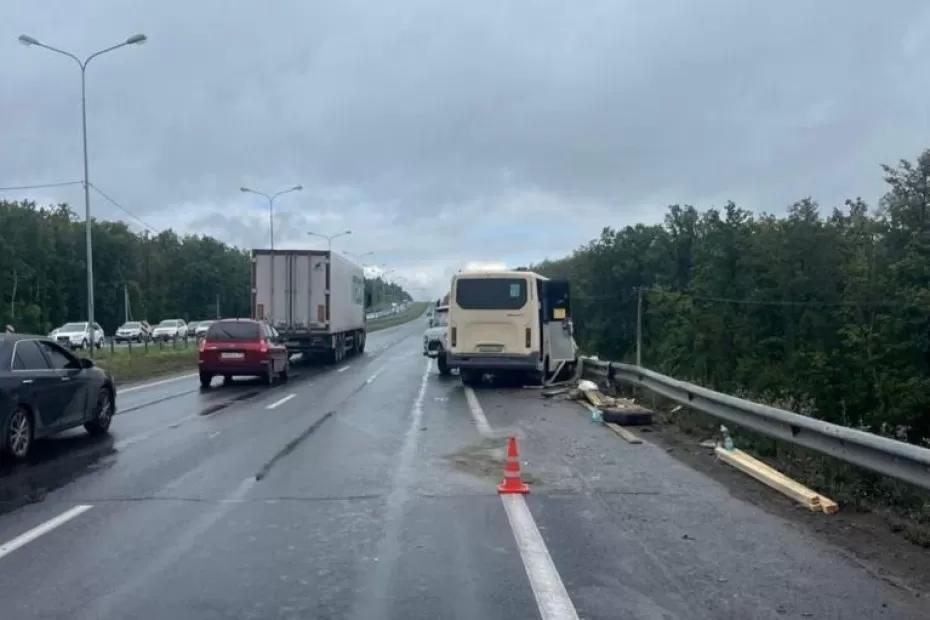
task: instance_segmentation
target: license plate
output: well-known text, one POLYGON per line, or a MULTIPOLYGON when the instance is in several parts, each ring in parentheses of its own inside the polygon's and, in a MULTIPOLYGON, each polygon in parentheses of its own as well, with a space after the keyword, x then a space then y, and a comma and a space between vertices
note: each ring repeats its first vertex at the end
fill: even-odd
POLYGON ((228 359, 232 360, 239 359, 244 359, 244 353, 240 352, 223 352, 219 355, 221 359, 228 359))

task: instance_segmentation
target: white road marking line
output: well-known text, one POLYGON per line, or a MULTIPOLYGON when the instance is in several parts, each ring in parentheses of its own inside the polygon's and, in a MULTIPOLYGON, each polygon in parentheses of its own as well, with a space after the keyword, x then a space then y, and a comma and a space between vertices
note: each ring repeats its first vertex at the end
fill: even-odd
POLYGON ((212 439, 216 437, 220 434, 221 434, 221 431, 216 431, 214 432, 213 432, 208 435, 208 439, 212 439))
POLYGON ((345 371, 349 369, 350 367, 350 365, 346 365, 346 366, 340 368, 336 371, 340 373, 345 371))
POLYGON ((370 384, 383 372, 384 368, 380 368, 371 376, 365 381, 365 385, 370 384))
POLYGON ((189 421, 196 419, 198 415, 190 415, 179 419, 167 425, 138 434, 116 442, 113 447, 117 450, 121 450, 140 442, 148 439, 158 434, 177 427, 189 421))
POLYGON ((570 598, 523 496, 518 494, 505 494, 500 496, 535 597, 542 620, 578 619, 578 615, 570 598))
POLYGON ((297 395, 294 393, 292 393, 268 405, 265 409, 274 409, 283 404, 294 398, 297 395))
POLYGON ((23 546, 67 522, 93 507, 92 505, 77 505, 69 510, 35 527, 4 544, 0 546, 0 559, 23 546))
POLYGON ((481 435, 485 437, 493 436, 493 432, 482 408, 474 392, 473 388, 469 386, 465 386, 465 394, 472 416, 475 421, 478 430, 481 435))
POLYGON ((166 379, 124 388, 117 389, 117 395, 120 395, 138 390, 149 388, 173 382, 198 376, 198 373, 192 373, 166 379))
MULTIPOLYGON (((537 603, 542 620, 577 620, 578 616, 576 611, 523 496, 519 494, 504 494, 500 496, 537 603)), ((470 386, 465 386, 466 399, 480 434, 487 437, 494 434, 474 391, 470 386)))

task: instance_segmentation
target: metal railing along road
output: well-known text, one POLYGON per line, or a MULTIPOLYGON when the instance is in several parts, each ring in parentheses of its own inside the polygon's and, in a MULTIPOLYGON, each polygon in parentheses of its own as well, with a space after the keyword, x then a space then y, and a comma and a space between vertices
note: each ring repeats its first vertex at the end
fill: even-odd
POLYGON ((583 377, 611 381, 642 388, 695 410, 749 429, 777 440, 788 442, 872 471, 904 481, 930 490, 930 449, 851 428, 834 424, 785 410, 741 399, 669 377, 642 367, 581 357, 583 377))

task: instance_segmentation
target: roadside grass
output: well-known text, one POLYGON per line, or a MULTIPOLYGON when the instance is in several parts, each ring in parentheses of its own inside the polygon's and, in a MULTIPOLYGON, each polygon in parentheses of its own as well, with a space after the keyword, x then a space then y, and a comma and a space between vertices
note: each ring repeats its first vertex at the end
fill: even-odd
MULTIPOLYGON (((196 369, 198 349, 197 344, 193 339, 186 343, 182 341, 175 344, 165 343, 161 346, 150 343, 147 349, 141 345, 133 345, 132 349, 122 347, 111 349, 107 346, 94 353, 94 361, 96 365, 111 372, 117 385, 175 373, 186 370, 192 371, 196 369)), ((87 357, 87 352, 77 352, 82 356, 87 357)))
POLYGON ((405 312, 393 316, 370 320, 367 325, 367 332, 373 332, 409 322, 421 316, 426 311, 427 302, 412 302, 405 312))

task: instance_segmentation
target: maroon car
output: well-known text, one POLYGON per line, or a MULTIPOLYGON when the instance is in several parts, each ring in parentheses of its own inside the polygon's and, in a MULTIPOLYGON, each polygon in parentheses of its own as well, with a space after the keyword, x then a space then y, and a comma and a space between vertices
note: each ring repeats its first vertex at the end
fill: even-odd
POLYGON ((268 384, 272 384, 277 377, 286 382, 288 376, 289 360, 286 347, 280 342, 280 338, 275 330, 264 322, 248 319, 224 319, 213 323, 199 345, 199 371, 201 387, 209 387, 214 376, 223 376, 225 381, 229 381, 233 376, 255 376, 263 378, 268 384))

